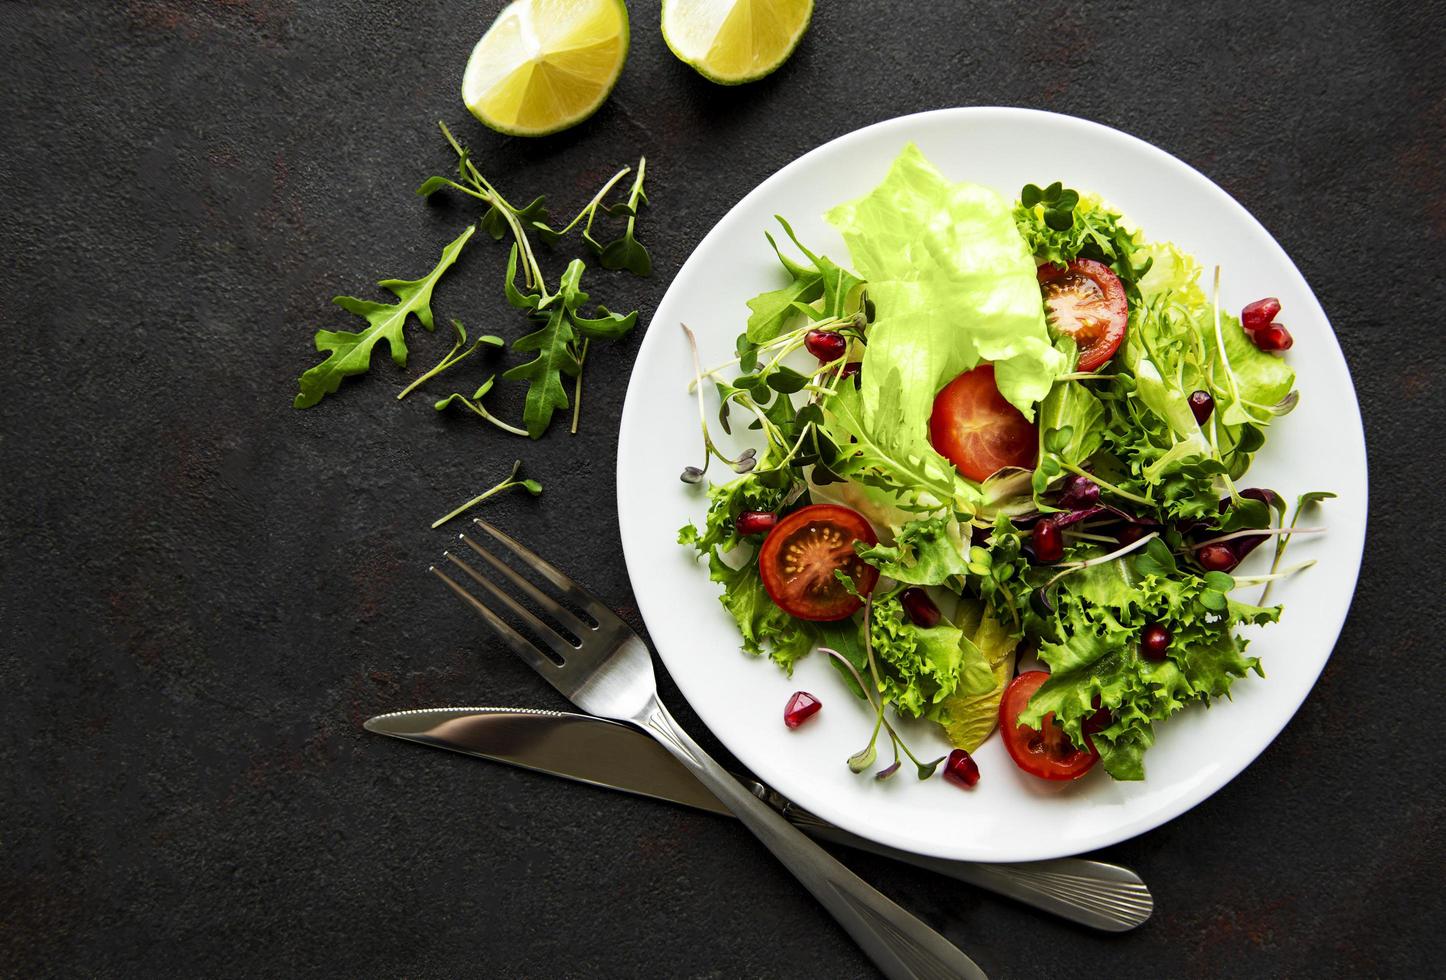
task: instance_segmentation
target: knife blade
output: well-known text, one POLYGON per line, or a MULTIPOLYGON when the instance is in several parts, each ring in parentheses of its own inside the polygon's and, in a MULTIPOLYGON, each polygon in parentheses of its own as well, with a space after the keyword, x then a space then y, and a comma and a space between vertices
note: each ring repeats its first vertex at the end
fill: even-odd
MULTIPOLYGON (((731 813, 656 741, 630 726, 592 716, 535 709, 488 707, 458 707, 408 710, 375 716, 364 723, 365 730, 593 785, 680 804, 731 817, 731 813)), ((1097 929, 1114 932, 1130 930, 1147 921, 1153 910, 1153 897, 1139 876, 1125 866, 1074 858, 1016 864, 985 864, 928 857, 898 850, 857 837, 818 818, 757 781, 735 775, 739 781, 810 835, 934 871, 1097 929)))
POLYGON ((729 815, 730 811, 656 741, 623 724, 580 714, 533 709, 463 707, 410 710, 376 716, 363 723, 366 730, 585 783, 729 815))

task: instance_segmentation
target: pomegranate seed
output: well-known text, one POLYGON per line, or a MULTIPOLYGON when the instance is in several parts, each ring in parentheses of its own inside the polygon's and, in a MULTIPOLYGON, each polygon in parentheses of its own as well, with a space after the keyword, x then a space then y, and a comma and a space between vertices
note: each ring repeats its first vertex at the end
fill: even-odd
POLYGON ((785 725, 791 729, 795 729, 821 709, 821 702, 814 696, 808 692, 800 691, 793 694, 786 705, 784 716, 785 725))
POLYGON ((1271 323, 1261 329, 1250 334, 1251 339, 1259 349, 1269 352, 1284 351, 1290 349, 1293 344, 1293 338, 1286 327, 1278 323, 1271 323))
POLYGON ((1168 630, 1157 624, 1148 624, 1142 630, 1139 643, 1141 655, 1146 659, 1153 661, 1161 661, 1165 659, 1167 650, 1172 640, 1172 635, 1168 630))
POLYGON ((1188 397, 1188 402, 1197 424, 1202 425, 1210 418, 1215 406, 1214 400, 1211 394, 1203 388, 1192 392, 1188 397))
POLYGON ((1148 533, 1145 527, 1140 524, 1129 523, 1122 526, 1116 534, 1116 538, 1121 546, 1127 545, 1133 543, 1143 537, 1148 533))
POLYGON ((953 749, 949 755, 945 764, 943 772, 945 779, 967 789, 973 786, 979 781, 980 776, 977 764, 965 750, 959 749, 953 749))
POLYGON ((1051 563, 1059 560, 1063 554, 1063 541, 1062 534, 1058 526, 1052 521, 1048 519, 1041 519, 1034 527, 1032 537, 1032 545, 1036 558, 1042 563, 1051 563))
POLYGON ((1234 568, 1238 560, 1233 550, 1225 544, 1210 544, 1197 549, 1196 557, 1202 567, 1209 571, 1220 571, 1227 572, 1234 568))
POLYGON ((1112 713, 1109 709, 1102 707, 1099 696, 1095 696, 1092 701, 1092 706, 1096 709, 1095 713, 1083 722, 1083 730, 1086 735, 1094 734, 1109 726, 1114 721, 1112 713))
POLYGON ((922 587, 911 587, 904 590, 900 595, 901 604, 912 622, 917 626, 927 629, 937 626, 941 618, 940 610, 922 587))
POLYGON ((735 522, 735 527, 738 533, 745 536, 770 532, 777 522, 777 515, 771 512, 749 511, 742 511, 738 516, 735 522))
POLYGON ((1247 305, 1242 309, 1241 316, 1242 327, 1248 333, 1261 329, 1271 323, 1281 310, 1281 305, 1279 299, 1272 297, 1268 297, 1253 302, 1247 305))
POLYGON ((805 336, 805 348, 822 363, 832 362, 843 356, 847 350, 848 342, 841 334, 835 331, 811 330, 805 336))

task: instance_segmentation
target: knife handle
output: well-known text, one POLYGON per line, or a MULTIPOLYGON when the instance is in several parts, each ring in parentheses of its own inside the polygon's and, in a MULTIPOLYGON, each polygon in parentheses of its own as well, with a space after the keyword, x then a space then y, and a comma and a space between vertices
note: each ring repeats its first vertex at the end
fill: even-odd
POLYGON ((825 907, 886 976, 895 980, 952 980, 986 980, 983 971, 952 943, 859 878, 781 815, 738 782, 687 735, 655 697, 637 721, 723 802, 825 907))
POLYGON ((1104 862, 1072 858, 1023 863, 976 863, 931 857, 898 850, 855 836, 796 807, 783 811, 790 820, 811 836, 902 862, 989 890, 1086 926, 1110 932, 1124 932, 1142 925, 1154 911, 1153 896, 1144 882, 1129 868, 1104 862))

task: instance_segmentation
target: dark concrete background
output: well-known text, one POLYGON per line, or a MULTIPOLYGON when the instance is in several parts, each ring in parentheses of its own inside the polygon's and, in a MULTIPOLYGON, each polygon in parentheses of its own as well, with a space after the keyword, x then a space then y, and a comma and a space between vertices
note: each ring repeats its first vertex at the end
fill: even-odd
MULTIPOLYGON (((488 516, 550 550, 637 624, 613 519, 615 433, 637 336, 593 356, 581 433, 526 444, 391 396, 447 343, 412 328, 413 370, 384 364, 308 413, 288 407, 316 327, 354 328, 328 301, 336 292, 372 296, 375 278, 419 276, 472 212, 417 202, 411 188, 449 161, 434 121, 452 122, 504 189, 574 207, 612 169, 647 153, 653 207, 641 228, 657 264, 652 280, 591 272, 595 296, 648 316, 691 247, 742 194, 801 152, 858 126, 912 111, 951 105, 1024 105, 1084 116, 1141 136, 1203 170, 1254 212, 1295 258, 1334 322, 1358 385, 1371 451, 1373 513, 1359 595, 1334 657, 1301 713, 1253 767, 1192 813, 1104 855, 1136 866, 1154 888, 1160 911, 1138 934, 1104 938, 928 874, 850 855, 862 875, 942 929, 995 977, 1422 976, 1442 958, 1439 679, 1421 673, 1441 652, 1440 465, 1446 83, 1441 3, 1299 4, 1270 0, 1211 5, 823 3, 796 57, 768 81, 732 90, 710 86, 672 58, 658 36, 655 4, 635 2, 632 55, 613 98, 590 123, 542 142, 500 138, 470 121, 455 94, 465 56, 499 3, 250 0, 23 3, 0 3, 0 186, 4 186, 0 481, 5 738, 0 739, 0 976, 866 976, 869 966, 797 885, 746 835, 722 820, 361 735, 368 714, 433 703, 560 704, 526 669, 504 656, 478 655, 478 625, 422 573, 447 536, 427 524, 523 457, 547 494, 496 500, 488 516)), ((515 337, 521 324, 498 295, 504 250, 478 242, 437 292, 437 313, 515 337)), ((489 369, 478 360, 458 370, 458 387, 489 369)))

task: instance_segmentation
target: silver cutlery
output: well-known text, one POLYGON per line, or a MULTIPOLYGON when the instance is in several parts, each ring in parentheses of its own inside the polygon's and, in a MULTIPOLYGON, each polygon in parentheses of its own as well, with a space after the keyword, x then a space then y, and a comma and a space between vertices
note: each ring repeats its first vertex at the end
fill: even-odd
POLYGON ((450 552, 443 555, 448 566, 484 590, 494 603, 520 621, 542 646, 523 636, 488 604, 437 565, 430 569, 460 598, 481 615, 512 651, 584 712, 635 725, 652 736, 733 812, 821 903, 886 976, 893 978, 985 978, 983 971, 952 943, 859 878, 726 772, 673 719, 658 698, 650 652, 641 639, 606 606, 551 564, 482 520, 473 523, 564 596, 581 617, 463 533, 458 540, 558 625, 549 625, 473 565, 450 552))
MULTIPOLYGON (((630 726, 586 715, 533 709, 473 707, 419 709, 379 715, 364 722, 369 731, 599 786, 672 802, 723 815, 732 813, 655 741, 630 726)), ((812 836, 914 865, 1006 896, 1086 926, 1110 932, 1128 931, 1147 921, 1153 910, 1153 899, 1145 883, 1129 868, 1098 861, 1066 859, 1026 863, 979 863, 941 859, 896 850, 850 834, 805 811, 765 785, 735 774, 744 787, 812 836)))

